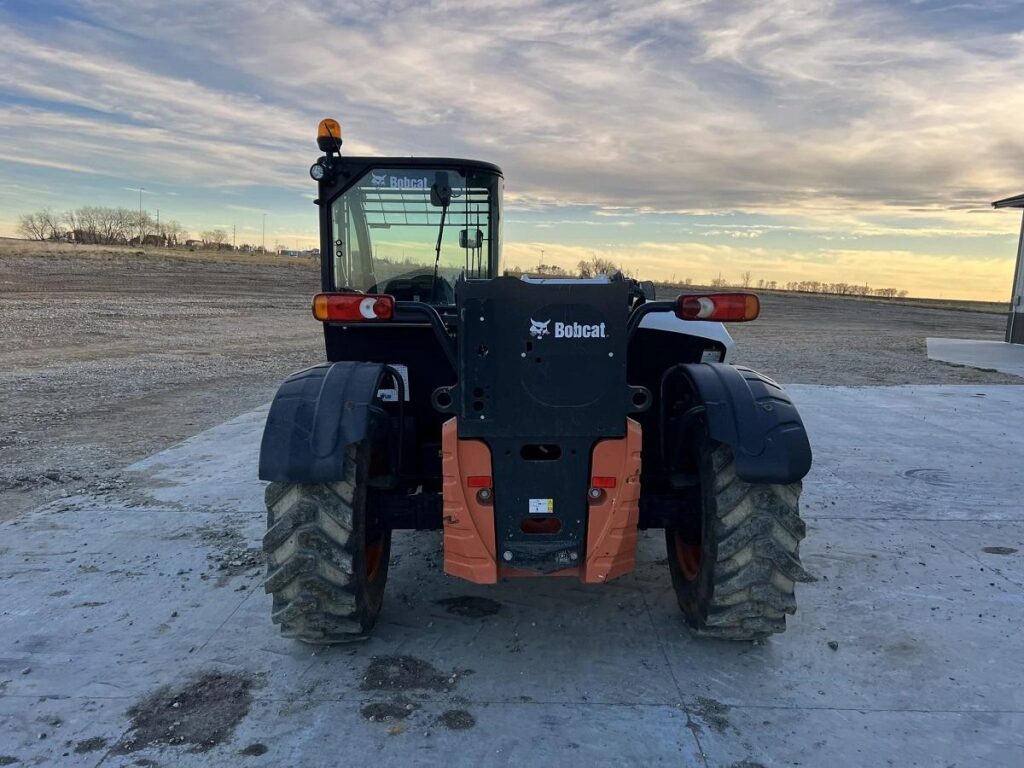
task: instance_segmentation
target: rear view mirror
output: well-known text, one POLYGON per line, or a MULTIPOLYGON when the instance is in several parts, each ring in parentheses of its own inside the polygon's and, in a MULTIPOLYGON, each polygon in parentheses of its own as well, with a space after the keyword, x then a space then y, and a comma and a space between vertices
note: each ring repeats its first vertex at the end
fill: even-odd
POLYGON ((452 196, 448 173, 445 171, 438 171, 435 175, 435 183, 431 186, 430 195, 431 206, 438 207, 447 208, 450 204, 452 196))
POLYGON ((642 281, 640 284, 641 289, 645 299, 654 301, 656 298, 656 289, 653 281, 642 281))
POLYGON ((483 232, 479 229, 472 230, 464 229, 459 232, 459 247, 465 249, 477 249, 482 247, 483 239, 483 232))

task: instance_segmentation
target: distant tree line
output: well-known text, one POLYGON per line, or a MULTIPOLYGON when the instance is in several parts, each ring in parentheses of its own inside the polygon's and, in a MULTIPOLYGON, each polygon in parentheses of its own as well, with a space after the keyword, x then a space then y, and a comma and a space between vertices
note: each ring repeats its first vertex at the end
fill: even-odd
POLYGON ((853 284, 842 282, 829 283, 816 281, 791 281, 786 283, 784 289, 788 291, 853 296, 872 296, 886 298, 904 298, 908 295, 908 291, 894 288, 873 288, 867 284, 853 284))
MULTIPOLYGON (((147 212, 121 207, 84 206, 76 209, 59 212, 48 208, 36 212, 23 214, 18 217, 17 230, 20 235, 31 240, 100 245, 120 245, 174 247, 199 247, 221 249, 231 249, 228 233, 221 229, 204 231, 194 239, 177 220, 158 221, 147 212)), ((261 251, 260 247, 246 244, 239 249, 248 251, 261 251)))
POLYGON ((590 259, 579 261, 575 272, 557 265, 541 263, 534 267, 524 269, 515 265, 505 270, 506 275, 519 277, 525 274, 530 276, 543 277, 572 277, 591 278, 606 275, 621 274, 628 278, 634 277, 632 270, 626 269, 612 260, 595 256, 590 259))
MULTIPOLYGON (((770 290, 851 296, 869 296, 885 298, 905 298, 909 291, 892 288, 873 288, 867 284, 857 284, 841 282, 806 281, 791 281, 781 284, 776 280, 754 279, 750 271, 744 271, 738 281, 731 281, 720 274, 709 282, 709 287, 719 290, 731 288, 770 290)), ((636 278, 632 271, 624 269, 613 260, 597 257, 593 257, 589 260, 579 262, 575 271, 555 265, 541 263, 534 267, 525 269, 515 266, 505 270, 505 275, 518 276, 527 275, 541 277, 580 277, 584 278, 621 273, 626 277, 636 278)), ((661 284, 666 286, 689 287, 695 285, 691 277, 680 279, 675 276, 661 284)))
MULTIPOLYGON (((854 296, 872 296, 886 298, 905 298, 909 291, 892 288, 873 288, 867 284, 858 284, 842 282, 828 282, 808 280, 804 281, 789 281, 780 286, 778 281, 758 279, 755 288, 762 290, 782 290, 792 292, 854 296)), ((711 287, 716 288, 738 287, 749 288, 754 287, 751 272, 747 271, 742 274, 738 283, 733 283, 719 275, 711 281, 711 287)))

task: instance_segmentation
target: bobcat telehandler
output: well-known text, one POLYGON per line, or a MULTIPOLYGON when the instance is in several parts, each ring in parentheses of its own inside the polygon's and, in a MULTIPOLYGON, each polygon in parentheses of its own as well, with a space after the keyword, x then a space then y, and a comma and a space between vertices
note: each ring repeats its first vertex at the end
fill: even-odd
POLYGON ((273 596, 272 618, 285 634, 313 644, 365 639, 381 611, 394 529, 443 530, 444 572, 482 585, 525 576, 567 576, 598 585, 633 570, 639 529, 664 528, 671 580, 684 620, 699 635, 730 639, 760 639, 785 630, 785 616, 795 611, 794 583, 807 578, 798 556, 805 529, 798 510, 801 482, 811 465, 811 451, 801 419, 784 389, 760 373, 724 362, 731 340, 720 323, 755 319, 760 301, 751 293, 683 294, 671 301, 655 300, 653 286, 616 276, 587 279, 523 279, 502 275, 502 171, 490 163, 462 159, 341 156, 341 126, 327 118, 319 127, 320 156, 309 172, 318 185, 322 293, 313 298, 313 316, 323 324, 327 361, 293 374, 282 384, 272 404, 261 445, 259 476, 267 482, 268 529, 263 541, 268 567, 265 590, 273 596))

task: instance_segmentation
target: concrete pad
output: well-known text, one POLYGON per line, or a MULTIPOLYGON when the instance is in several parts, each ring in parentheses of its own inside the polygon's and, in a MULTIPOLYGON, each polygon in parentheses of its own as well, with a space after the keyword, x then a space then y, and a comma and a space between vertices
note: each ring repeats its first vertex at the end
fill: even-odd
POLYGON ((128 766, 149 758, 162 765, 674 765, 1021 765, 1024 661, 1018 650, 1024 576, 1024 487, 1015 463, 1024 452, 1024 387, 799 388, 791 387, 811 434, 816 464, 805 484, 805 564, 818 581, 798 587, 799 610, 785 634, 760 645, 698 641, 685 629, 673 598, 660 531, 642 533, 635 573, 599 588, 557 578, 478 587, 442 575, 440 533, 397 533, 385 607, 374 637, 364 645, 316 649, 278 637, 250 550, 262 536, 265 514, 255 464, 265 410, 254 411, 132 466, 125 490, 106 497, 72 497, 0 526, 0 757, 73 766, 128 766), (255 681, 249 711, 223 741, 202 752, 183 746, 151 747, 123 754, 113 747, 132 732, 128 709, 156 689, 210 671, 245 674, 255 681), (434 667, 445 685, 397 692, 363 689, 368 666, 387 656, 410 656, 434 667), (498 612, 476 618, 451 614, 438 600, 461 595, 490 598, 498 612), (364 705, 397 703, 413 707, 401 720, 371 721, 362 715, 364 705), (452 730, 441 717, 454 709, 468 713, 472 727, 452 730))
POLYGON ((1024 344, 1014 344, 998 341, 971 339, 926 338, 928 358, 963 366, 989 370, 994 370, 1013 375, 1024 377, 1024 344))

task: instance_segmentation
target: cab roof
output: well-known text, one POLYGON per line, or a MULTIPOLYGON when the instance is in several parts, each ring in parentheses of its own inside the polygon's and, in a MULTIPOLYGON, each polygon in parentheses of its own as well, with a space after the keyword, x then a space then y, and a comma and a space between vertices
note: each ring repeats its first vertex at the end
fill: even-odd
POLYGON ((347 164, 370 167, 410 168, 459 168, 474 169, 493 173, 503 176, 501 168, 495 164, 483 161, 461 158, 431 157, 383 157, 342 155, 340 159, 343 164, 347 164))

